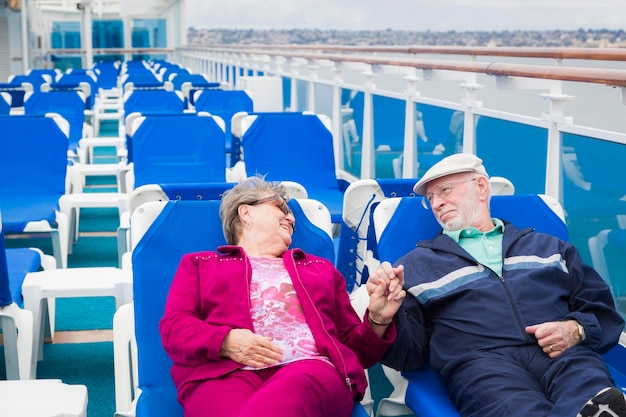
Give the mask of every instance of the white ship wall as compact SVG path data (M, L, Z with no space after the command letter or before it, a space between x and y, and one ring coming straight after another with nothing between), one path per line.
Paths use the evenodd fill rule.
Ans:
M23 72L23 66L22 62L23 58L21 44L21 17L19 12L13 12L6 8L0 8L0 83L6 83L10 74L18 74Z

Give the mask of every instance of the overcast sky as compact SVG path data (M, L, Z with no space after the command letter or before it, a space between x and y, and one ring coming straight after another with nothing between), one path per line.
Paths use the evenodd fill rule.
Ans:
M477 30L492 31L508 30L593 29L626 29L626 0L218 0L185 0L187 11L187 24L196 28L279 29L307 28L356 30L369 29L389 29L419 31Z

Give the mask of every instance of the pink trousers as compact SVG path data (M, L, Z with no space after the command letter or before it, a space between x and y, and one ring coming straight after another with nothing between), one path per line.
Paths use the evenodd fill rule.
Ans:
M186 417L326 417L350 417L354 404L354 393L350 392L337 370L329 363L319 360L302 360L280 367L274 367L258 371L236 371L228 374L221 378L190 384L179 394Z

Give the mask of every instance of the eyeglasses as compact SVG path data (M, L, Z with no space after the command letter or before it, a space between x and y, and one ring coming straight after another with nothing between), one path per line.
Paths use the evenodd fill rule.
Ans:
M276 206L286 215L287 215L292 213L288 205L285 197L278 194L274 194L273 196L267 197L248 204L251 205L257 205L272 202L276 202Z
M476 177L470 179L455 181L451 181L438 186L431 192L427 193L422 200L422 206L426 209L430 209L435 195L440 198L444 198L451 194L456 184L474 181L478 178Z

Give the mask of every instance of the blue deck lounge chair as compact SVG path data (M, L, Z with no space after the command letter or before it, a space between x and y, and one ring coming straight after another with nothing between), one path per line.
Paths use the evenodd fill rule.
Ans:
M404 197L387 200L376 207L374 215L374 226L376 231L379 259L394 262L400 257L414 248L416 243L420 240L432 238L442 230L430 210L424 209L421 205L421 199ZM554 235L562 239L568 240L569 236L561 206L554 200L534 194L505 196L493 196L491 200L491 208L493 216L505 219L520 227L534 227L537 231ZM458 417L459 415L449 398L440 376L431 367L403 372L408 379L408 385L404 402L416 413L425 410L430 414L446 417ZM612 358L609 367L616 380L624 381L623 369L626 352L623 346L619 345L605 357Z
M135 187L147 184L190 183L213 183L226 181L226 160L224 146L224 132L220 119L206 114L181 114L175 115L165 115L161 114L142 116L135 121L127 143L134 167Z
M173 201L145 204L142 208L150 208L157 207L158 213L133 251L134 301L135 334L137 342L139 387L141 393L136 404L136 417L178 417L184 414L177 400L177 392L170 375L171 361L162 347L158 327L158 323L163 313L166 299L170 284L182 255L194 251L212 249L225 243L218 213L220 201ZM319 243L319 248L328 247L332 253L332 240L328 234L320 233L309 233L315 226L305 227L306 219L298 218L296 232L305 240L301 241L303 249L308 250L306 236ZM353 413L354 417L363 417L368 416L358 403ZM290 207L297 209L294 213L298 215L296 201L290 201ZM177 239L170 239L174 234ZM311 254L318 249L312 249Z
M0 129L2 136L0 143L0 203L4 232L8 234L18 234L38 232L49 233L52 237L54 254L59 267L65 267L67 262L67 219L63 217L59 211L59 199L65 192L67 161L67 135L61 130L54 117L38 116L2 116L0 120Z

